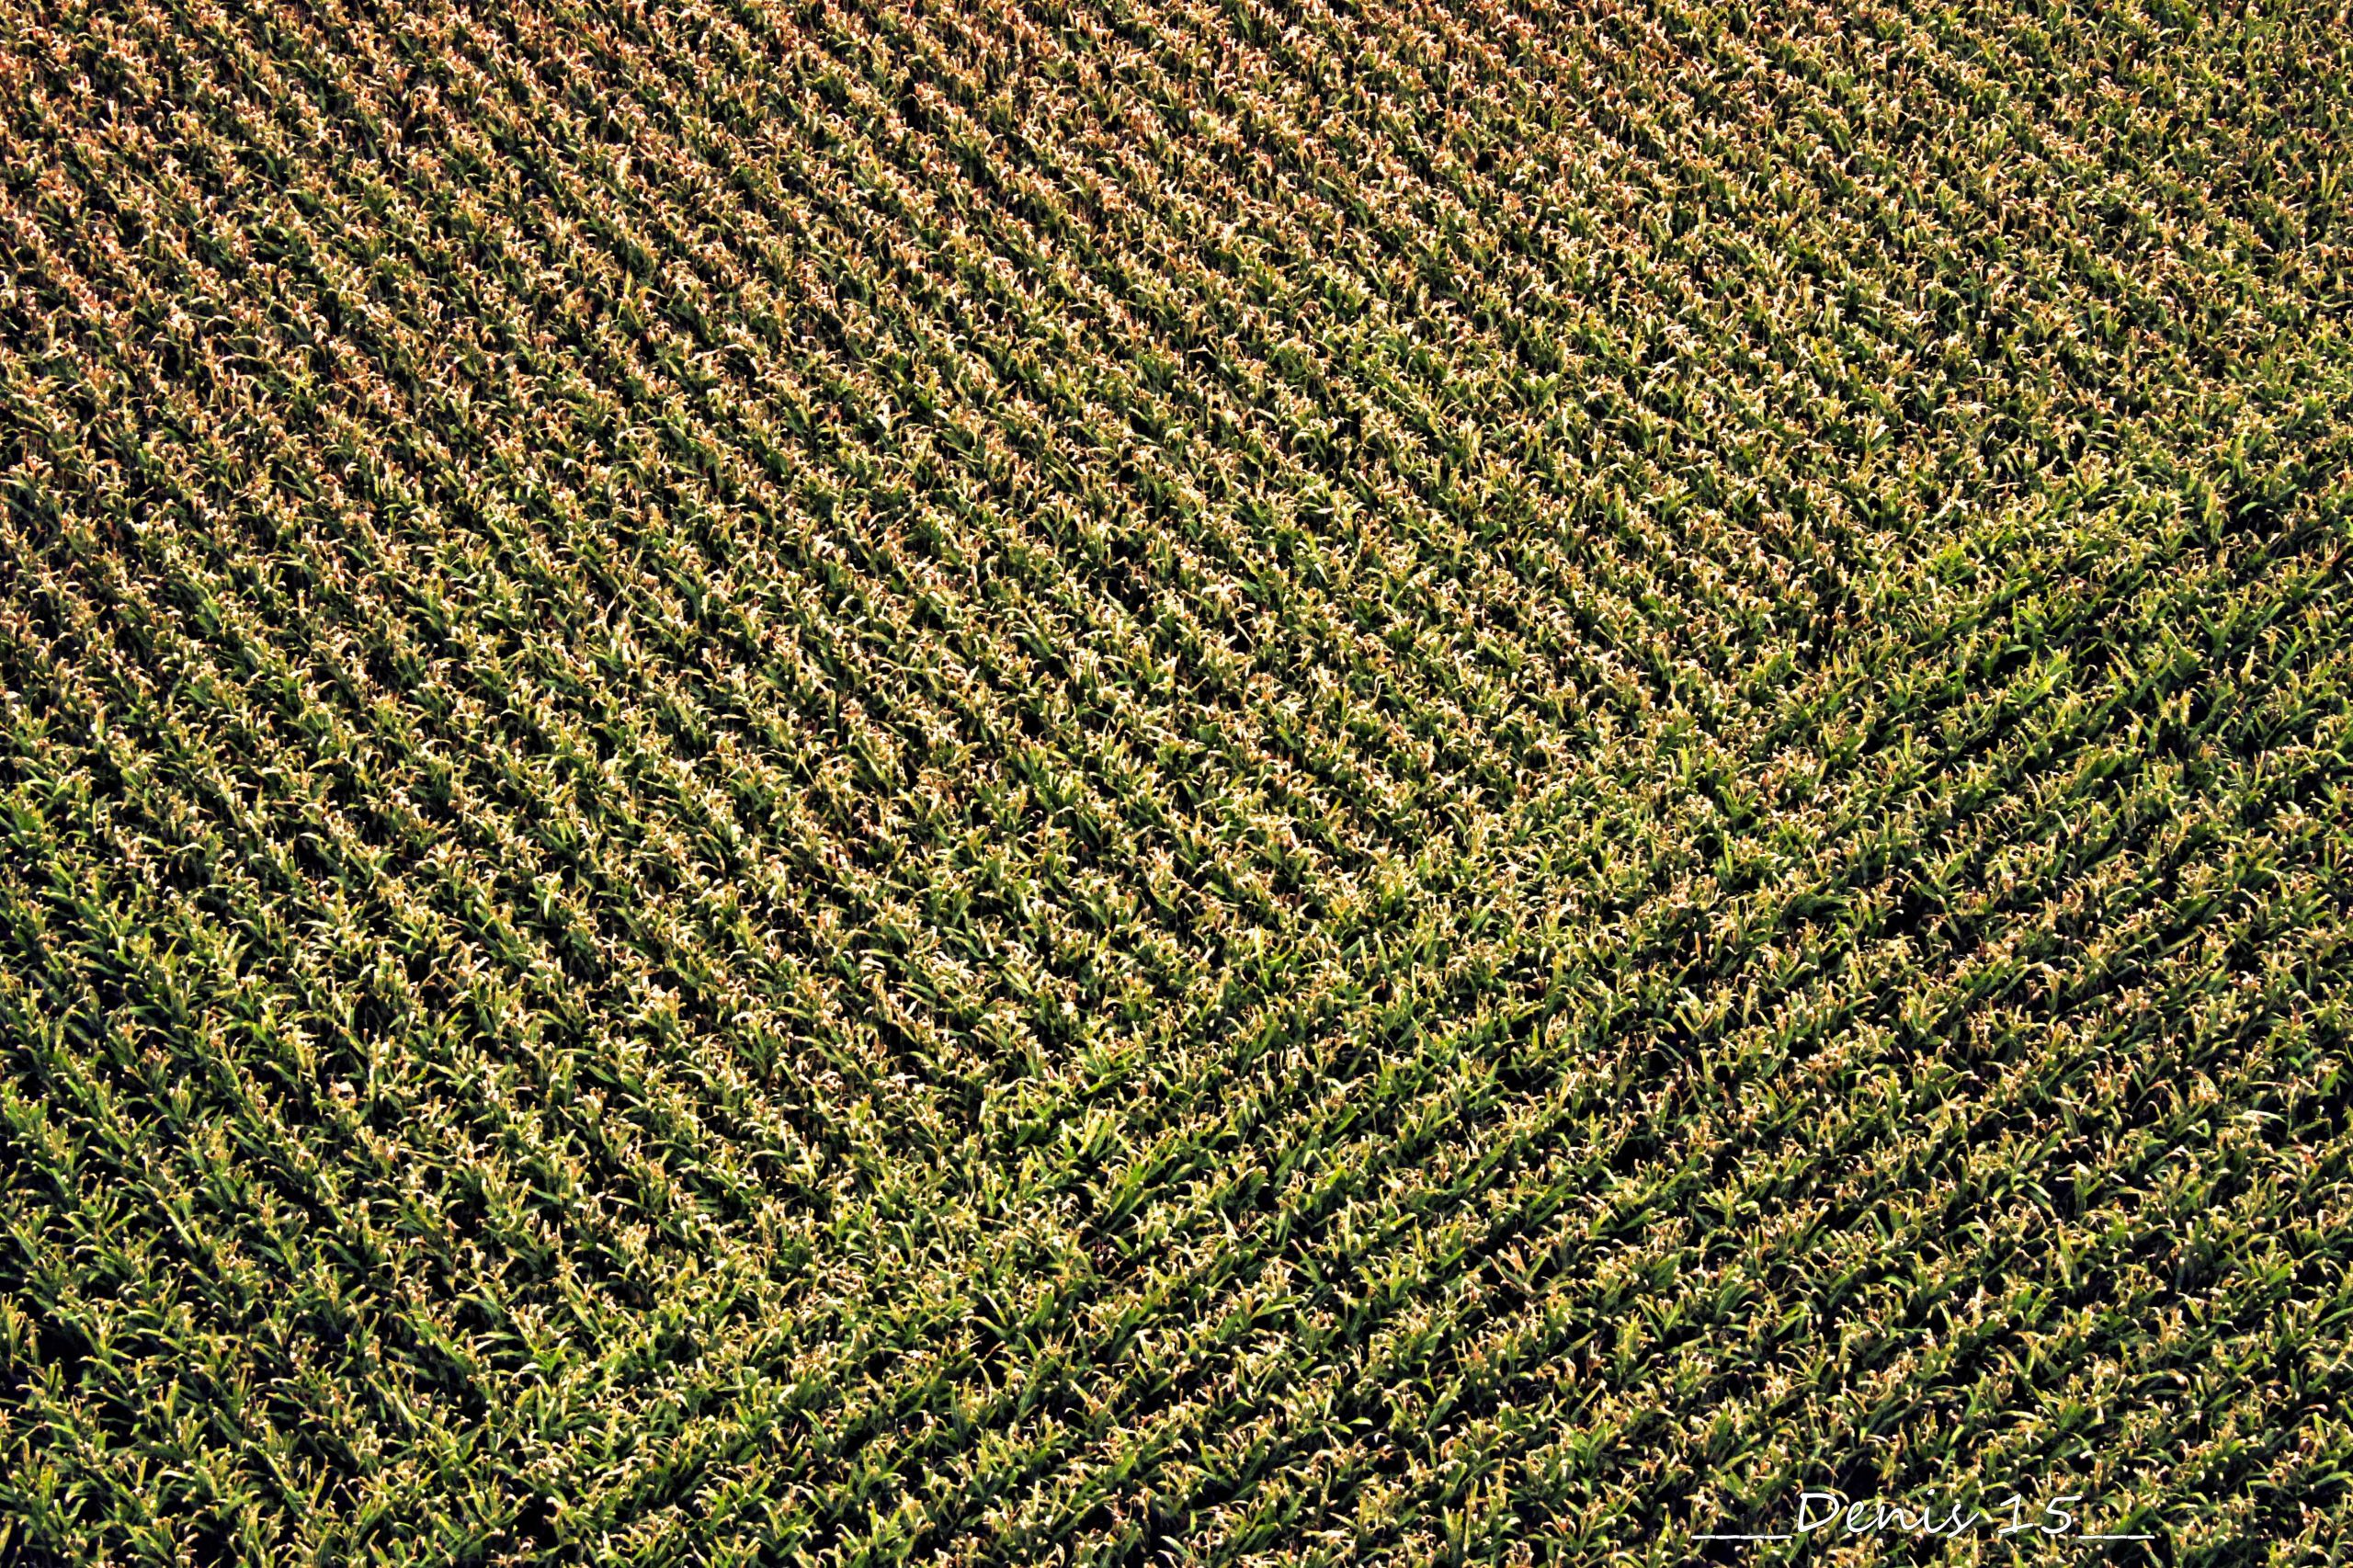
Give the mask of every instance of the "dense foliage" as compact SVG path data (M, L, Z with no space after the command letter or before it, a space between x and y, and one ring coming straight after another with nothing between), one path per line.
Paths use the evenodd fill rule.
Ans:
M0 1554L25 1562L998 1562L1927 1560L1888 1541L1693 1545L1692 1533L1785 1524L1800 1487L1983 1500L2080 1491L2090 1526L2149 1543L1949 1549L2094 1562L2330 1560L2352 1524L2353 1151L2345 1042L2353 890L2353 352L2347 17L2308 4L1685 6L1678 0L1026 0L32 1L0 12Z

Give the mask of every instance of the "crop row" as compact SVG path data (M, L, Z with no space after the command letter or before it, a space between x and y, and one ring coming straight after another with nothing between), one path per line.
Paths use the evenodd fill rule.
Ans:
M1687 1534L1824 1481L1891 1494L2067 1474L2193 1560L2323 1550L2343 1515L2348 757L2341 29L2314 13L2013 9L1158 6L203 6L157 0L0 21L0 1538L84 1561L1305 1561L1680 1557Z

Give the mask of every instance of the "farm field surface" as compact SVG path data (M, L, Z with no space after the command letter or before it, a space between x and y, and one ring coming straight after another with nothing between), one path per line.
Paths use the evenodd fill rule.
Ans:
M2353 1096L2346 1053L2353 903L2353 17L2313 5L1002 0L21 0L0 9L0 1564L2337 1562L2353 1522ZM1965 1530L1797 1528L1806 1492L1984 1516Z

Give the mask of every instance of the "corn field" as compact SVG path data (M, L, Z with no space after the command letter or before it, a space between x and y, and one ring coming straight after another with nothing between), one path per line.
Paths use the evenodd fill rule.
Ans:
M2353 1530L2353 16L2309 0L1892 0L1716 6L1677 0L17 0L0 38L0 1564L2326 1563ZM1802 1489L1982 1508L2063 1495L2105 1541L1791 1532Z

